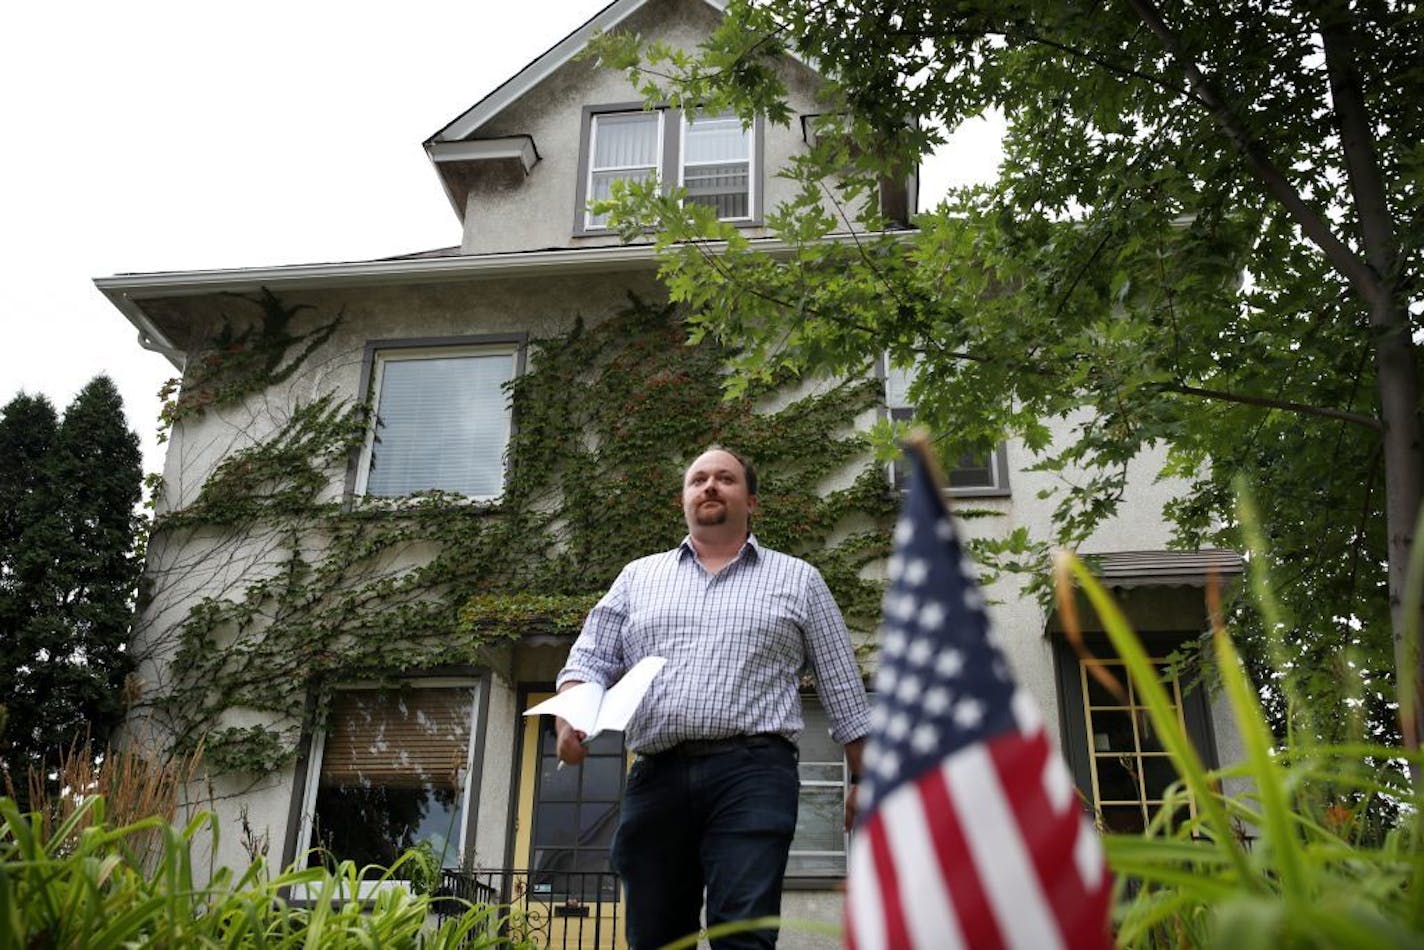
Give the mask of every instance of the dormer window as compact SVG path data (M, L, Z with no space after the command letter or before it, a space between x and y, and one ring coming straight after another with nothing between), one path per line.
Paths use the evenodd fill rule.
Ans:
M575 233L596 233L608 229L607 216L591 213L589 203L611 198L613 182L655 180L685 188L688 202L710 206L722 220L754 223L761 211L758 192L760 121L745 129L737 116L692 115L673 109L644 110L632 105L586 109Z

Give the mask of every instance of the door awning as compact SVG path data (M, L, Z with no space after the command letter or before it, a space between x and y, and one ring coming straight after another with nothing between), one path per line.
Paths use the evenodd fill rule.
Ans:
M1223 582L1234 580L1244 572L1244 560L1238 552L1225 549L1202 549L1193 551L1177 551L1157 550L1095 553L1079 552L1082 557L1106 586L1116 588L1155 586L1176 586L1205 587L1213 575Z

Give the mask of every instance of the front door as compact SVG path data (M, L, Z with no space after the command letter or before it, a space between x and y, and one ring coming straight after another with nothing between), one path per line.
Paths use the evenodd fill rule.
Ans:
M608 862L628 765L622 733L605 733L593 741L583 765L558 768L553 716L537 716L524 720L514 861L517 874L509 899L516 909L522 909L537 945L555 948L620 948L626 946L624 921L618 884ZM529 695L524 708L550 697L548 692Z

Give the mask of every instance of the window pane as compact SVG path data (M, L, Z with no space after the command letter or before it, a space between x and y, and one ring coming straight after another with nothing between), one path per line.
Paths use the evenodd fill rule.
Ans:
M1099 800L1103 802L1133 802L1141 800L1138 770L1138 760L1130 755L1096 756Z
M844 847L844 797L840 787L803 786L801 790L797 825L791 851L841 851Z
M685 163L718 163L735 162L746 163L749 158L750 142L749 131L743 129L740 118L735 117L720 117L716 118L698 118L687 123L685 137Z
M599 169L655 166L659 163L658 148L658 125L661 117L655 112L600 115L594 117L593 137L594 141L592 169Z
M750 217L747 166L743 163L735 165L712 165L686 169L684 184L687 202L712 207L720 218L741 218Z
M994 487L995 481L992 454L966 453L949 472L947 478L951 488Z
M583 764L582 801L615 802L620 800L622 792L622 783L626 770L625 761L621 755L600 757L590 756Z
M886 370L886 398L887 406L892 409L909 408L908 392L918 370L914 367L906 367L888 366ZM913 413L907 413L904 418L911 418Z
M463 833L463 781L467 766L474 690L465 687L392 690L352 690L336 694L332 706L317 785L310 846L326 852L310 856L309 864L345 860L388 867L406 850L427 841L444 866L457 866Z
M797 825L786 874L793 876L843 876L845 872L844 789L844 749L830 737L828 718L816 695L801 696L804 727L799 743L801 781ZM807 784L822 781L833 784Z
M386 497L401 496L424 490L444 490L478 498L495 498L503 488L504 458L509 432L509 404L503 386L513 377L514 355L506 353L438 357L382 359L375 434L366 489L368 494Z

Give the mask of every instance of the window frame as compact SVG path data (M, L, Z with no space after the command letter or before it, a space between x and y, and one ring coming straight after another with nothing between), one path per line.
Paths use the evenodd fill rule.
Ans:
M351 451L343 493L343 502L349 510L358 499L366 499L371 459L379 413L379 386L383 363L393 358L414 360L441 356L476 355L482 351L509 355L513 362L511 378L516 379L525 373L528 333L511 334L486 334L449 337L408 338L368 341L365 346L357 392L370 408L370 417L360 446ZM516 412L510 399L505 404L505 439L501 452L502 474L499 494L489 496L464 496L471 504L497 504L502 497L509 478L508 447L518 430ZM399 502L407 496L372 496L387 502Z
M345 682L333 686L332 693L365 690L374 691L404 688L437 689L470 689L473 693L470 706L470 735L466 750L464 786L461 795L461 832L458 838L460 848L451 867L461 867L467 856L474 854L483 771L482 767L485 747L485 727L488 717L490 686L488 673L455 673L402 677L393 683L368 680ZM293 810L289 820L284 866L289 866L310 851L327 731L324 725L307 732L302 743L305 753L294 766ZM382 890L406 885L407 878L394 878L386 881L359 880L357 895L341 895L364 900L372 899ZM298 901L309 901L315 893L304 885L293 886L291 897Z
M719 218L723 222L739 225L747 224L759 218L760 199L757 170L757 145L760 139L758 125L755 121L750 128L743 128L747 136L747 216ZM689 129L696 122L689 118L687 110L681 110L678 124L679 128L678 152L676 158L678 187L685 187L689 163L686 157L688 152L686 143ZM710 120L733 119L740 121L736 115L702 115L701 117ZM727 164L723 163L697 163L702 164Z
M1001 440L988 454L986 467L991 479L991 485L948 485L945 494L953 498L1006 498L1012 495L1007 458L1007 443ZM915 408L907 403L895 403L891 401L890 384L891 363L888 355L883 353L875 368L882 384L883 404L882 409L883 417L892 421L913 421ZM903 491L899 467L902 461L896 460L886 464L886 477L893 490ZM947 479L953 472L946 472Z
M849 777L850 771L843 747L827 736L828 740L837 746L839 752L840 780L818 780L808 781L800 776L801 766L812 763L829 766L834 764L825 760L806 760L800 753L809 731L806 713L808 702L822 708L819 696L813 692L801 692L800 696L803 718L803 730L798 744L798 804L801 799L801 791L807 788L839 788L841 807L836 818L836 831L840 832L842 845L840 851L804 851L788 853L788 864L784 879L784 890L834 890L845 880L846 874L830 872L817 873L795 870L794 854L822 856L840 855L848 868L850 835L843 827L844 805L850 789ZM798 814L804 811L798 807Z
M1086 673L1079 655L1061 634L1052 634L1056 673L1062 750L1089 818L1096 820L1101 807L1096 795L1093 746L1088 728L1090 711L1083 680ZM1200 684L1185 686L1174 676L1174 692L1180 722L1206 766L1213 770L1219 765L1210 704L1205 690ZM1147 631L1140 634L1154 662L1159 662L1195 635L1177 631ZM1109 665L1121 662L1104 634L1085 634L1084 646L1092 654Z
M592 225L587 206L591 192L594 127L598 116L654 111L659 114L660 162L657 174L660 187L665 195L675 186L681 186L684 176L683 156L687 122L684 110L661 104L649 111L640 101L583 106L581 121L578 173L575 194L573 233L576 237L610 236L617 233L609 227ZM748 217L721 219L738 227L757 227L763 224L764 119L757 115L749 129ZM677 122L677 134L669 134L670 122Z

